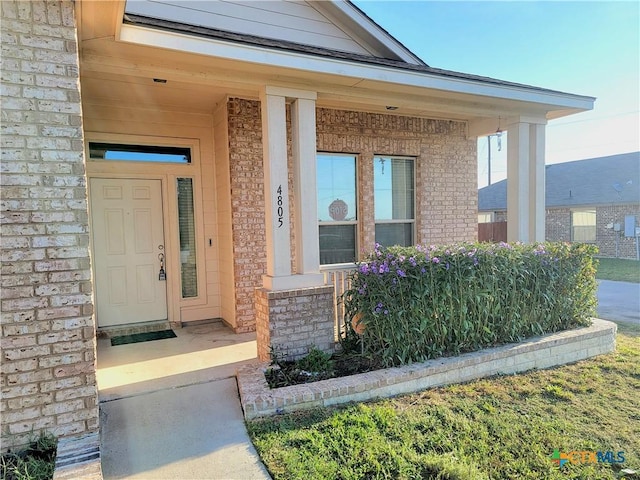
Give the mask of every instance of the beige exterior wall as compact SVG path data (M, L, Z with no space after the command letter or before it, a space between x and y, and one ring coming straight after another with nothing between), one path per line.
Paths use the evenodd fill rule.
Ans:
M373 157L378 154L409 156L416 158L416 241L423 244L460 241L473 241L477 239L476 141L466 137L466 125L461 122L425 119L317 108L317 151L358 154L359 249L366 252L373 250L375 243L375 232L373 198ZM265 272L264 188L263 181L260 106L259 102L234 98L228 101L229 169L230 173L234 277L236 296L236 331L255 330L255 288L262 286L262 276ZM291 181L290 175L290 205L293 207Z
M1 258L2 262L2 347L1 372L2 450L23 445L40 432L47 431L59 437L85 436L97 438L99 424L95 370L95 339L90 262L88 249L89 241L77 46L72 1L7 1L0 2L2 11L2 242Z
M227 105L223 104L214 114L214 127L216 166L216 176L215 181L218 211L218 250L220 258L219 264L220 278L220 284L221 316L232 328L236 328L236 315L234 279L233 240L231 200L230 168L229 157L229 139L227 127Z

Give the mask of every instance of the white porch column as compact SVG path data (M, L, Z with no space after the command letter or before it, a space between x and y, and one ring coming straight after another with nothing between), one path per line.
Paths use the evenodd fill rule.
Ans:
M316 93L270 86L266 86L261 93L261 104L263 139L263 149L267 258L267 272L263 279L263 287L270 290L281 290L310 287L323 285L324 281L319 269L319 256L316 196L316 140L315 107ZM287 154L287 138L285 104L287 100L293 101L291 109L295 199L296 203L296 262L298 271L294 274L291 269L290 213L289 204Z
M291 275L288 178L285 97L271 94L266 89L261 92L261 104L263 147L266 231L267 263L267 272L265 278L274 281L280 277Z
M529 207L531 214L529 235L530 241L541 242L545 241L546 237L545 231L546 221L546 201L545 194L546 190L545 186L546 182L545 177L545 138L546 128L545 124L530 124L530 179L532 183L530 189L530 200Z
M545 235L545 157L544 153L545 145L545 119L526 118L518 117L508 121L507 175L507 238L509 242L516 241L526 242L544 241Z
M296 217L296 265L298 274L315 275L321 276L319 260L319 231L317 219L316 150L316 129L315 92L311 92L306 98L298 97L291 105L292 138ZM324 280L319 278L320 283Z

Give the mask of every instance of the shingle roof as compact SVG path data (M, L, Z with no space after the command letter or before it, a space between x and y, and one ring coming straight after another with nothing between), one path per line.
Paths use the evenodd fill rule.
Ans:
M544 93L567 95L583 98L593 98L529 85L512 82L476 75L435 68L425 65L417 65L398 60L376 57L306 45L284 40L272 39L251 35L191 25L133 14L125 14L123 23L128 24L146 26L162 30L227 41L306 54L359 63L382 66L451 78L455 78L506 87L516 87Z
M640 152L629 153L550 165L546 165L546 207L594 206L606 204L633 204L640 203ZM478 190L478 211L494 211L507 210L507 179Z

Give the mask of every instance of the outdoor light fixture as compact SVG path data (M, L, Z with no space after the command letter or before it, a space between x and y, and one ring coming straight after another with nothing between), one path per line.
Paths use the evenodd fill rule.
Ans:
M502 148L501 141L502 131L500 127L500 122L501 118L499 116L498 119L498 126L495 135L497 139L498 152L499 151L501 151L501 146Z

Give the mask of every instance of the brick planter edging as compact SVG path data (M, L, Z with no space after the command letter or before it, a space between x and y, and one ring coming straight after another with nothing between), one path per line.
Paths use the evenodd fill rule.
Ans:
M415 392L433 387L468 381L498 374L510 374L535 369L542 369L574 362L614 351L617 327L615 323L594 318L591 326L540 336L515 344L510 344L468 353L455 357L440 358L414 364L299 385L270 389L263 374L270 364L266 362L239 367L237 376L241 402L245 418L250 419L290 411L357 401L365 401L380 397L386 397Z

